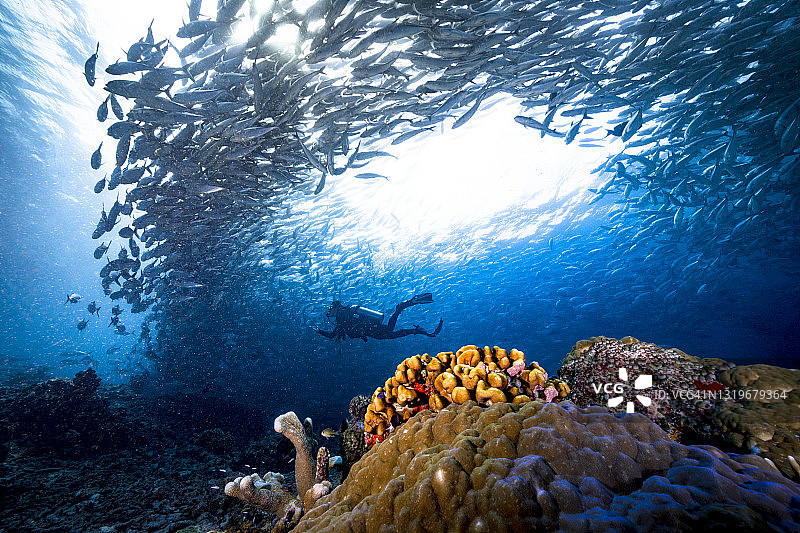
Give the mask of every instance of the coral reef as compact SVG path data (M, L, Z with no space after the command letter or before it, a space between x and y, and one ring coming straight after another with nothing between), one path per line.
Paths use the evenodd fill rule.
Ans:
M343 472L346 476L354 463L359 460L368 449L364 438L365 432L364 425L364 421L367 409L370 404L370 398L364 395L360 395L351 399L349 406L349 421L341 436L341 449L343 456Z
M6 450L0 473L0 531L173 533L182 528L199 525L202 532L217 529L233 533L272 519L265 513L256 513L244 503L225 496L220 487L233 477L228 468L255 458L268 464L285 465L287 461L274 450L254 456L243 454L252 429L244 426L236 436L243 439L235 450L223 456L215 455L189 442L192 436L201 433L210 423L230 430L228 412L233 405L196 396L194 402L201 410L203 401L217 406L221 418L198 425L163 408L166 397L143 397L124 386L109 386L104 382L98 387L94 372L82 372L77 379L0 387L0 428L14 430L0 435L0 450ZM259 412L248 405L239 405L239 411L255 420ZM43 427L43 436L31 430L32 426ZM68 424L75 424L73 433L61 429ZM20 424L19 419L30 415L35 419ZM282 436L269 432L277 438L291 446ZM83 443L97 443L97 449Z
M741 449L753 451L773 461L783 474L800 482L800 437L800 370L758 364L734 367L718 373L719 381L730 389L733 400L720 402L712 417L713 426L722 436L727 443Z
M136 438L134 431L126 425L123 417L124 413L110 409L109 402L98 395L100 379L92 368L77 373L73 379L54 379L28 386L16 392L8 401L5 411L7 417L3 425L8 427L6 438L13 441L17 453L46 453L64 457L68 456L81 457L119 448Z
M283 435L293 443L296 449L295 466L295 481L299 497L284 489L283 485L284 477L280 474L269 472L262 478L257 473L238 477L226 484L224 491L226 495L242 500L259 509L279 515L277 521L273 523L271 531L275 533L291 529L297 522L305 509L311 509L317 500L330 493L333 487L328 478L330 465L342 462L340 457L331 457L326 447L319 448L316 459L312 459L312 451L315 446L312 421L308 417L302 424L295 412L291 411L277 417L274 422L274 430Z
M329 465L331 458L329 451L326 447L320 447L317 454L316 461L315 483L319 483L328 479L329 475Z
M800 481L800 469L791 465L800 455L800 371L764 365L737 366L717 358L696 358L676 349L667 349L629 337L618 340L604 337L594 337L577 342L565 358L558 375L567 382L571 390L568 399L581 407L596 405L608 406L611 412L624 412L631 408L646 414L675 440L683 443L712 442L728 445L732 451L758 454L770 460L788 477ZM642 375L652 376L647 387L637 389L635 379ZM622 367L625 371L622 379L619 374Z
M329 469L331 465L332 459L328 450L326 447L320 447L317 454L316 463L316 467L315 484L304 493L303 502L304 509L310 509L322 497L330 493L333 486L329 479Z
M680 391L697 392L699 384L718 384L717 372L731 365L717 359L703 360L691 357L677 349L667 349L629 337L618 340L604 337L593 337L577 342L565 357L557 374L568 383L571 391L568 398L579 406L599 405L608 406L611 412L624 412L633 409L646 414L677 441L687 432L703 435L711 434L711 416L716 405L715 399L699 395L695 399L674 394ZM651 377L646 387L639 389L635 379L642 375Z
M301 423L298 417L292 410L275 418L274 425L275 431L282 434L294 444L296 450L295 467L295 478L298 494L303 495L313 486L315 479L315 473L316 465L312 453L314 447L312 423L310 418L306 418L305 422Z
M800 486L783 477L762 457L728 455L711 446L688 446L672 441L662 429L640 413L612 415L603 407L578 408L570 402L549 405L542 402L496 403L484 409L470 399L437 412L426 410L417 414L354 465L348 479L303 516L295 531L526 531L549 530L584 531L681 531L734 529L796 531L800 520Z
M277 515L278 519L271 530L275 532L289 530L298 522L303 510L300 502L295 496L283 487L284 477L280 474L269 472L262 478L256 473L241 477L237 477L234 481L227 483L224 490L226 495L239 499L257 508Z
M398 365L395 374L374 392L364 418L365 437L369 446L381 441L396 427L410 418L414 413L427 409L440 411L452 403L461 404L471 400L485 406L503 402L524 403L536 398L550 402L569 393L567 383L558 379L549 379L546 371L534 361L526 365L524 353L516 349L508 351L502 348L485 346L482 350L473 344L461 347L457 352L442 352L433 357L427 354L415 355L406 359Z
M283 487L284 479L281 474L269 472L262 477L256 474L238 477L233 481L228 483L225 488L226 495L237 498L263 510L279 514L283 507L293 499L292 494Z

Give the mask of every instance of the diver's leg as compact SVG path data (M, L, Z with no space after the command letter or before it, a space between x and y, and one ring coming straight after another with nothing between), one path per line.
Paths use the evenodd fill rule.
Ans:
M317 332L321 335L329 339L333 339L336 335L336 330L329 332L321 329L317 329Z
M395 327L400 314L403 310L409 306L408 302L402 302L397 305L395 311L391 316L386 326L389 331L393 331Z
M415 329L400 329L402 330L392 331L384 333L385 336L379 338L386 339L393 339L415 334L419 333L419 330Z
M405 309L412 306L432 302L432 293L422 293L424 294L416 295L410 299L397 304L394 314L390 318L387 326L390 330L394 330L396 323L401 312Z
M428 332L419 326L415 325L415 329L411 330L416 334L420 334L425 335L429 337L436 337L441 330L443 323L443 319L440 319L439 323L433 333Z

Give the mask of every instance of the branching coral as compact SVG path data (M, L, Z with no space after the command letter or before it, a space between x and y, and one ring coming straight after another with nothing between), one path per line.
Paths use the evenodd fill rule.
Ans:
M315 463L312 453L313 444L310 418L307 418L305 423L301 423L296 414L291 411L277 417L274 422L275 431L284 435L294 444L296 450L295 467L295 476L298 494L303 495L313 486L315 477Z
M452 403L459 404L472 400L483 406L504 402L518 404L538 399L550 402L567 395L570 389L564 381L557 379L549 379L546 371L534 361L527 365L524 353L516 349L510 351L497 347L491 348L487 346L481 349L474 345L467 345L454 352L442 352L433 357L426 354L411 356L399 364L393 377L375 391L365 414L364 423L367 443L371 445L384 439L389 432L417 412L427 409L440 411Z
M285 490L282 484L284 480L282 475L275 473L269 472L262 479L257 473L237 478L225 485L225 494L242 500L260 509L277 514L281 516L285 515L287 505L292 504L296 505L296 498L289 492Z
M276 533L289 530L296 524L305 509L309 508L320 498L330 492L332 486L327 477L330 455L324 447L320 449L317 459L324 462L324 467L317 471L316 464L312 456L313 442L313 432L311 419L307 418L302 424L294 412L290 411L276 418L274 422L275 431L284 435L294 444L296 450L295 467L295 477L299 498L283 488L283 476L275 473L266 473L263 480L257 473L237 478L225 485L225 494L242 500L260 509L277 514L278 518L272 531ZM321 477L315 485L315 474Z

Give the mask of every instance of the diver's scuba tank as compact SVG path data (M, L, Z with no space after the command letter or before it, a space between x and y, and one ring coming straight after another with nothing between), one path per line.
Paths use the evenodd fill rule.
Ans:
M383 313L359 306L356 306L354 312L358 315L371 321L378 323L382 323L384 317Z

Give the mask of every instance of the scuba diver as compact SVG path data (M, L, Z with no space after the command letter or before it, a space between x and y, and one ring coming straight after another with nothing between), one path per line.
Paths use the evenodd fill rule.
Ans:
M338 300L333 302L326 313L327 317L336 319L333 331L316 330L322 335L330 339L342 340L346 336L350 338L361 338L365 343L368 337L379 339L393 339L410 335L420 334L435 337L441 330L443 323L441 318L433 333L429 333L419 326L415 325L413 329L405 329L395 330L396 323L401 312L405 309L414 305L433 302L431 293L424 293L415 296L409 300L399 303L387 324L383 324L384 314L357 305L345 306Z

